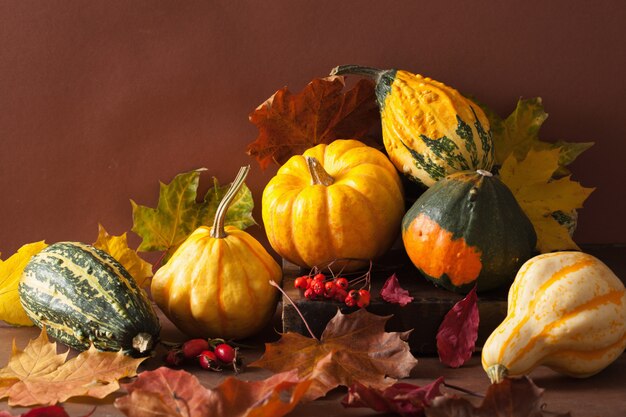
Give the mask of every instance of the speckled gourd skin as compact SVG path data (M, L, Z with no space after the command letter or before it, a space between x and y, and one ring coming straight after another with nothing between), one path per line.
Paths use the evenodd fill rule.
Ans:
M356 140L337 140L328 145L322 144L308 150L302 155L293 156L281 167L264 189L262 201L262 212L264 225L270 244L278 254L291 262L304 267L310 267L340 258L374 259L381 256L390 248L398 234L404 208L403 190L400 178L393 165L383 153ZM335 181L332 185L313 184L305 157L315 157ZM349 268L358 264L347 264Z
M385 147L390 159L398 170L414 181L428 187L448 175L457 171L483 169L490 170L493 164L494 152L488 119L480 107L453 88L431 78L401 70L379 70L360 66L346 65L333 70L333 74L355 74L368 76L376 80L376 93L381 115L383 139Z
M622 282L605 264L591 255L579 252L556 252L536 256L523 265L509 291L507 318L491 333L482 350L482 364L492 381L498 381L508 375L512 376L528 374L537 366L544 365L564 374L576 377L586 377L598 373L620 356L626 347L626 291Z

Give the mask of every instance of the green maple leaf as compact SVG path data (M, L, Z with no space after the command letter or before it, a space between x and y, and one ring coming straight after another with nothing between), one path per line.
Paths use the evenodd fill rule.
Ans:
M488 117L494 144L496 165L501 166L512 153L519 160L524 159L530 150L543 151L559 149L559 167L553 175L558 178L566 175L570 172L565 167L570 164L583 152L591 147L595 143L591 142L576 143L563 141L551 142L540 141L538 134L541 127L549 115L544 110L541 98L533 98L529 99L520 99L517 104L516 109L505 119L500 118L496 113L482 105L483 109Z
M201 203L197 201L197 191L201 172L207 170L203 168L178 175L168 184L160 183L159 198L156 209L139 205L131 200L133 212L133 225L132 230L143 239L137 251L166 251L165 259L169 258L176 249L195 229L202 225L211 226L219 203L228 190L229 185L221 187L215 178L213 188L210 188ZM244 184L230 206L225 219L225 224L244 229L256 223L252 216L253 202L252 195L248 187Z

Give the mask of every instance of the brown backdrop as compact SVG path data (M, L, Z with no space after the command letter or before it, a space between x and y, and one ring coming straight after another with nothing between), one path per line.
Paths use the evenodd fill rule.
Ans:
M114 234L129 230L132 225L130 199L152 206L157 202L158 181L169 181L176 173L206 166L205 185L213 174L225 182L231 179L240 165L252 162L253 170L249 183L258 204L264 185L275 171L274 166L264 172L245 153L245 146L256 137L256 128L246 120L250 111L283 85L299 91L312 77L323 76L335 65L349 63L406 69L432 76L482 100L504 115L512 110L518 97L541 96L550 115L541 136L550 140L593 141L597 143L572 166L576 179L597 189L581 212L577 241L583 243L626 243L623 143L626 137L624 71L626 60L626 3L619 0L598 2L546 1L314 1L209 1L195 2L143 1L109 1L93 2L65 1L0 1L0 249L3 259L24 243L42 239L52 242L67 239L94 242L99 221Z

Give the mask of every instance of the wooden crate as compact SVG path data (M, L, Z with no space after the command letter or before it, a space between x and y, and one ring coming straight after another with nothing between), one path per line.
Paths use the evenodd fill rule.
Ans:
M378 315L392 315L387 325L387 331L405 331L413 329L408 341L414 354L436 354L436 332L445 315L463 296L436 287L422 277L403 252L398 250L394 252L381 262L382 268L374 267L372 278L371 303L366 310ZM309 272L283 260L284 279L283 287L301 311L315 334L319 337L328 322L340 308L343 313L353 312L357 308L351 308L342 303L325 300L310 301L304 298L298 289L294 289L294 278ZM479 296L480 327L477 345L481 346L491 332L506 316L506 291L498 291ZM402 287L409 291L414 300L404 307L384 301L379 295L382 286L388 277L395 272ZM283 298L282 309L283 330L308 335L308 331L292 304Z

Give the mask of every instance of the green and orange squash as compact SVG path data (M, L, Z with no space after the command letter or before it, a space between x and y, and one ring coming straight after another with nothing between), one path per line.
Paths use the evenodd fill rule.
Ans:
M441 180L422 194L404 216L402 227L402 237L406 251L413 263L426 277L437 285L456 292L468 292L476 283L478 291L486 291L512 282L516 272L523 263L533 255L536 239L534 228L507 187L487 170L457 172Z
M352 74L365 76L374 79L376 83L376 94L381 114L383 138L384 144L389 157L399 171L403 172L411 180L429 187L447 175L458 171L479 169L490 170L493 164L494 152L488 119L480 107L453 88L431 78L401 70L383 70L353 65L338 66L331 71L332 75Z

